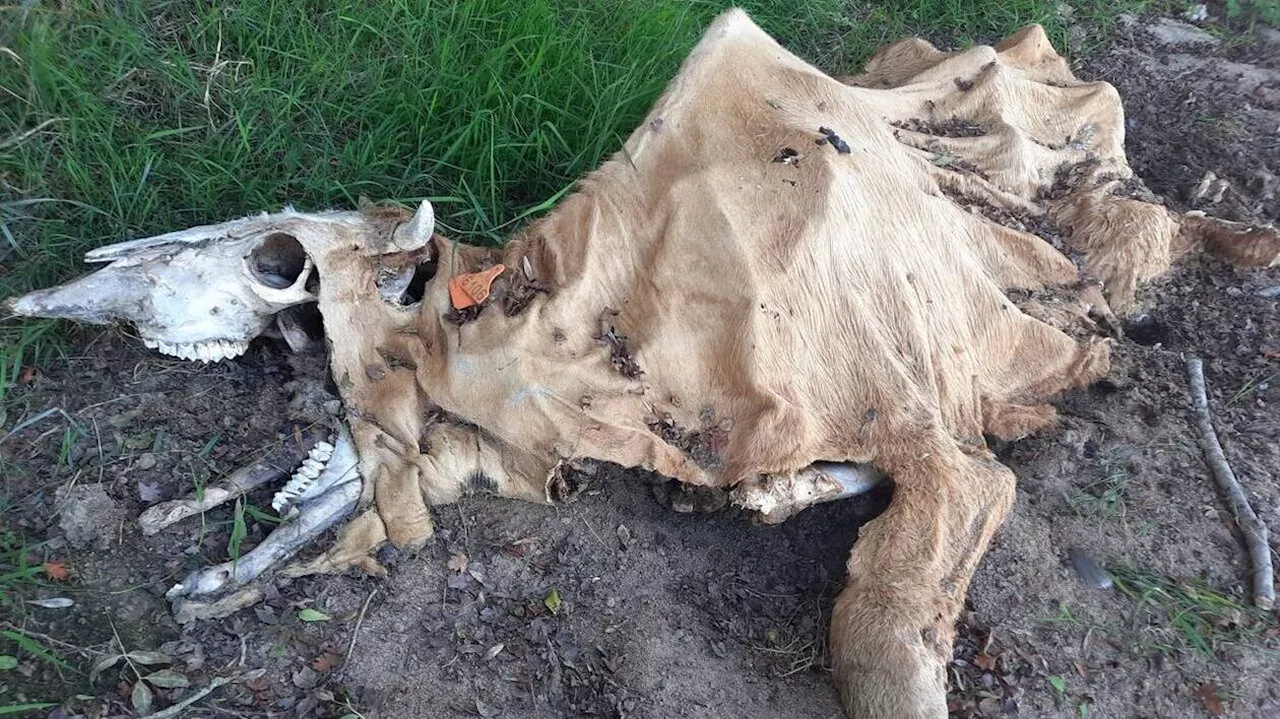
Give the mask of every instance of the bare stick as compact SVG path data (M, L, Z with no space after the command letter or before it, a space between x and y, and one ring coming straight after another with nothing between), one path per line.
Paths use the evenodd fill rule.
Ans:
M354 627L348 649L344 659L344 664L350 660L353 652L358 634L365 617L368 608L371 601L378 591L376 587L369 594L363 604Z
M1190 357L1186 362L1202 452L1219 487L1227 497L1237 523L1243 534L1253 564L1254 605L1265 610L1271 610L1275 598L1272 561L1268 541L1268 529L1252 509L1227 460L1212 424L1207 398L1202 362L1198 357Z

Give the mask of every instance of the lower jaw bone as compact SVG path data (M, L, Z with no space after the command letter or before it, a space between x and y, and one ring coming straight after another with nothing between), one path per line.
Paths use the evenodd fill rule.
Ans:
M262 600L262 589L250 584L276 565L292 557L326 530L353 512L359 499L361 483L356 480L339 485L315 501L303 506L293 520L275 530L256 548L235 561L193 572L181 583L174 586L166 595L173 602L175 615L183 623L197 619L221 617Z
M333 458L315 483L325 490L317 495L312 494L297 507L297 513L265 538L263 542L242 557L222 564L193 572L167 592L166 596L172 601L176 618L182 623L199 619L223 617L259 601L263 598L263 589L253 583L274 567L291 558L325 531L352 513L357 505L362 486L355 464L349 436L343 431L339 437L339 446L346 444L345 450L335 449Z
M281 480L288 476L287 467L295 466L305 458L306 454L293 442L287 442L277 450L257 461L232 473L226 480L205 487L203 491L183 498L160 503L146 509L139 518L138 523L143 535L150 536L184 519L199 514L243 495L262 485Z

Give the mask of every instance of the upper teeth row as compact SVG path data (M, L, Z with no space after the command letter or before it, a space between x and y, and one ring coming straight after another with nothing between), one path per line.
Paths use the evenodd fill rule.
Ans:
M308 456L286 484L273 496L272 507L278 514L283 514L293 501L303 494L312 486L334 453L334 445L325 441L320 441L308 452Z
M249 343L244 341L222 340L216 340L194 343L172 343L161 341L144 339L144 343L148 348L155 349L165 354L187 360L194 360L206 363L237 357L247 351Z

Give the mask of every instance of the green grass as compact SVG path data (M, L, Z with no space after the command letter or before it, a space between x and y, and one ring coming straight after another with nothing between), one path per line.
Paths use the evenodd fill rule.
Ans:
M211 3L188 0L153 3L70 0L0 8L0 297L61 281L83 270L78 258L89 247L293 205L301 208L354 207L360 198L407 203L430 196L443 229L465 242L499 242L620 146L713 17L732 3L722 0L390 0L384 2L269 0ZM793 50L830 72L852 71L882 43L910 34L958 45L992 41L1028 22L1041 22L1062 38L1051 0L748 1L741 3L759 23ZM50 322L0 323L0 401L20 366L44 363L58 347Z
M1275 640L1267 638L1267 631L1277 625L1267 612L1243 604L1238 600L1212 589L1205 581L1195 578L1179 579L1129 567L1109 567L1118 591L1135 602L1130 615L1131 628L1139 637L1137 646L1142 652L1153 650L1172 655L1182 652L1193 652L1210 659L1217 659L1226 645L1251 645L1275 649Z
M18 595L20 591L38 585L43 575L43 559L37 558L36 551L39 547L28 544L22 536L10 531L2 531L0 535L0 609L6 617L17 617L22 612Z
M1103 476L1079 488L1068 491L1065 496L1066 503L1078 516L1087 517L1096 516L1106 520L1115 519L1124 519L1127 514L1126 496L1133 478L1130 469L1135 449L1127 447L1121 447L1104 452L1096 459Z

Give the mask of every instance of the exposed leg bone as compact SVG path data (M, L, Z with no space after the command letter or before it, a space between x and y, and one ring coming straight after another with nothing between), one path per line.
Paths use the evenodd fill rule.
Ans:
M776 524L813 505L859 495L870 491L885 479L885 475L868 463L849 463L817 462L791 476L767 475L743 482L731 492L731 501L745 510L757 512L761 521L767 524Z
M328 488L312 498L310 492L303 493L309 500L299 505L296 516L273 532L252 551L234 561L194 572L181 583L170 589L166 596L173 600L178 616L218 616L208 612L227 608L231 611L253 603L254 589L244 587L280 562L291 557L327 529L354 511L361 489L361 484L349 435L342 430L330 461L312 487ZM213 598L226 592L234 592L231 596L218 599Z

